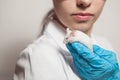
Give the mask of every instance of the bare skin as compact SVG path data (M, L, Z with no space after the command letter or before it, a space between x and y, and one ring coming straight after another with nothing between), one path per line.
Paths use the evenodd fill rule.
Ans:
M62 27L67 27L71 29L72 30L78 30L83 32L89 36L91 35L92 28L95 22L99 16L102 11L103 8L106 1L107 0L53 0L54 7L55 13L59 22L64 26Z

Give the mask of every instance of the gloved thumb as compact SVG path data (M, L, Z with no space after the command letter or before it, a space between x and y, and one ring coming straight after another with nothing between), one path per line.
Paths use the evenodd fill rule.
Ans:
M93 52L96 53L102 53L102 52L104 49L97 45L93 45Z

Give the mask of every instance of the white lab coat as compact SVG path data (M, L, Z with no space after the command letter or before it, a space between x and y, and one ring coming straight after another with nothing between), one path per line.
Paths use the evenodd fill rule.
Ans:
M14 80L81 80L78 76L76 71L72 62L72 58L64 43L63 42L65 35L66 34L64 28L59 25L55 20L51 20L45 28L44 33L41 37L36 40L31 44L24 50L22 52L19 57L17 62L16 69L14 76ZM106 49L111 50L112 50L112 48L108 42L105 39L98 37L92 35L92 37L93 43L98 45Z

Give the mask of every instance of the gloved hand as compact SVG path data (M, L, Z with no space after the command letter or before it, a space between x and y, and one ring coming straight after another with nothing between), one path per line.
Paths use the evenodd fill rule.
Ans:
M84 80L120 80L120 73L118 63L116 59L116 56L114 52L106 50L96 45L93 45L93 51L91 51L88 47L83 44L79 42L75 41L76 42L68 42L66 45L71 54L72 55L74 64L78 72L80 77Z

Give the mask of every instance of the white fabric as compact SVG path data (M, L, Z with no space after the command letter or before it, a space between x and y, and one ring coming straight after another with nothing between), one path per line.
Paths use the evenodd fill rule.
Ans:
M78 41L82 43L86 46L92 51L93 51L92 44L93 46L92 41L91 37L90 37L86 34L81 31L75 30L73 31L68 28L67 29L66 31L67 33L64 40L65 44L68 44L66 43L71 42Z
M77 75L77 73L72 62L72 58L64 43L63 42L66 32L65 32L64 28L59 25L56 21L52 20L51 20L45 28L44 34L38 39L36 40L31 44L23 51L22 52L19 57L17 64L16 69L14 76L14 80L81 80ZM99 45L104 48L109 50L113 50L112 49L110 45L107 41L103 39L92 35L92 39L93 43Z

